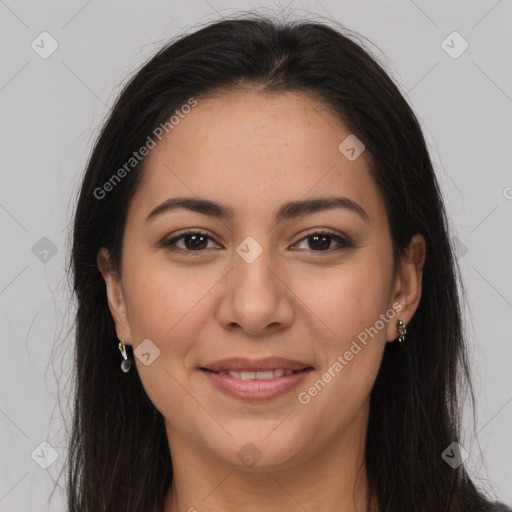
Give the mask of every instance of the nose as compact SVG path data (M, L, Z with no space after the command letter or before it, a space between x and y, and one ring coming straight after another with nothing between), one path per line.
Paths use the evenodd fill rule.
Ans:
M233 267L224 280L224 292L217 313L218 322L226 329L231 330L239 328L247 334L257 336L279 331L288 327L292 324L295 312L293 297L293 293L286 283L287 276L283 266L279 266L270 251L264 248L263 252L253 261L249 263L235 252Z

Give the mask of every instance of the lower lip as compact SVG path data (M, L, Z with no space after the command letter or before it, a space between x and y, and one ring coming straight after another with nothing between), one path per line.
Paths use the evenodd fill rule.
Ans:
M284 394L292 389L299 384L312 369L306 369L287 376L278 377L267 380L256 380L258 379L244 380L238 379L229 375L221 375L212 371L202 370L203 372L217 388L232 397L250 401L260 401L273 399Z

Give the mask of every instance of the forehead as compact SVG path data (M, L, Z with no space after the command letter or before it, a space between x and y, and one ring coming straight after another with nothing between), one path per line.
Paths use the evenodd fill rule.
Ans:
M285 201L332 195L342 195L364 205L369 214L382 212L382 202L369 172L370 156L365 151L352 162L339 150L339 146L351 133L340 118L335 115L330 107L308 95L293 92L268 94L255 91L236 91L209 97L197 97L197 105L190 109L146 157L142 179L132 202L132 209L143 214L170 197L181 195L208 197L230 205L241 215L267 215L269 209L274 211Z

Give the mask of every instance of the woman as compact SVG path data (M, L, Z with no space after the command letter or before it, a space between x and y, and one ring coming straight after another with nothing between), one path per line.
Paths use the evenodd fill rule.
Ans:
M69 511L163 511L300 510L461 512L500 510L475 487L464 467L466 452L459 442L460 378L471 390L458 294L459 281L440 193L419 123L392 80L366 51L341 31L319 23L279 23L263 17L219 21L168 44L132 77L115 104L91 154L77 204L71 262L77 299L76 398L68 477Z

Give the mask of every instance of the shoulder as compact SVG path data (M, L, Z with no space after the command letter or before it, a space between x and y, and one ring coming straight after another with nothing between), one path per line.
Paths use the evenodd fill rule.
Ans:
M493 512L512 512L512 508L511 508L504 504L497 502L494 505Z

